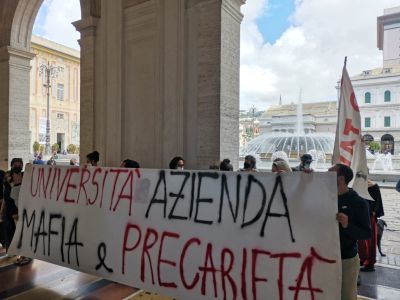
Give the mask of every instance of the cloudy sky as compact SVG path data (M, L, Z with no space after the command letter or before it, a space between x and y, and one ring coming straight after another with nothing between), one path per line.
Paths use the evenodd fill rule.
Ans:
M383 9L399 5L399 0L248 0L242 9L244 15L241 34L241 109L247 109L253 105L260 110L265 110L269 104L277 104L281 94L283 103L297 102L301 88L303 102L327 101L336 99L335 85L341 74L344 57L348 55L348 70L351 75L382 65L382 53L376 47L376 18L383 14ZM70 23L80 18L79 0L45 0L35 24L34 33L75 48L79 48L76 40L80 37Z

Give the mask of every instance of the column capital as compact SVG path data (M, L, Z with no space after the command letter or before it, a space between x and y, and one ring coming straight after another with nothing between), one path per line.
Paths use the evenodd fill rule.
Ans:
M0 62L8 61L12 58L16 58L17 59L30 61L31 60L35 57L35 54L31 52L11 47L12 46L4 46L0 47Z
M96 32L97 25L99 18L97 17L91 16L89 16L85 18L74 22L72 23L76 30L80 32L82 37L95 35L95 30Z

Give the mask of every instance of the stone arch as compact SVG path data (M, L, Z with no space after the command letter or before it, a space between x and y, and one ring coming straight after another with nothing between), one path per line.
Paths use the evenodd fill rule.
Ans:
M72 23L81 34L81 80L80 99L81 115L80 130L81 134L80 150L83 155L97 149L102 153L101 165L114 166L124 157L134 157L147 167L164 167L173 155L182 155L187 159L189 169L205 169L212 162L228 156L235 165L238 159L239 134L238 130L239 102L239 53L241 13L240 8L245 0L169 0L167 5L165 0L120 0L116 1L100 0L81 0L81 20ZM0 5L0 17L4 17L0 29L0 120L0 168L7 168L11 156L29 158L30 149L29 130L29 83L30 61L33 56L30 52L30 39L33 23L43 0L1 0Z
M33 25L36 19L37 14L44 0L19 0L15 11L11 29L10 43L9 43L11 47L22 50L30 51L30 47Z
M0 105L2 109L0 113L0 168L4 169L8 168L8 162L13 157L22 157L26 162L29 158L30 148L29 121L29 108L30 62L34 55L30 52L31 48L31 41L32 29L43 0L5 0L0 2L0 16L2 19L2 26L0 26L0 91ZM82 21L86 18L98 17L100 14L100 0L80 0ZM86 51L93 53L93 48ZM83 24L81 28L86 28Z

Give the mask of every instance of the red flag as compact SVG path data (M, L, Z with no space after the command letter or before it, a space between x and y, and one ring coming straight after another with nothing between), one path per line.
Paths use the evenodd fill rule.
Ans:
M366 156L366 150L361 133L361 118L359 109L351 81L346 68L346 62L347 58L345 58L345 63L343 69L341 82L339 103L338 118L335 142L333 157L333 164L340 163L350 166L354 173L354 178L350 185L361 197L372 200L368 192L368 180L367 182L368 170Z

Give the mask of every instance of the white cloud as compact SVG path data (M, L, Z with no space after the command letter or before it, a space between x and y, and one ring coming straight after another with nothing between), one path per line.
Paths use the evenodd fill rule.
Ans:
M383 9L398 5L398 0L334 0L296 0L296 9L291 18L293 25L287 29L274 44L265 43L255 21L266 16L264 12L268 9L266 0L251 0L241 8L244 15L241 34L241 108L248 108L253 105L262 111L269 105L278 103L280 93L284 103L296 102L301 87L303 102L335 100L336 96L335 84L341 75L344 57L348 55L348 70L351 75L382 65L382 52L377 49L376 42L376 18L383 14Z
M80 50L77 40L81 37L79 33L71 23L75 21L80 20L81 16L80 5L79 0L46 0L43 5L45 5L46 13L43 20L36 20L40 22L40 28L44 37L55 42Z
M301 88L304 102L331 100L336 99L335 83L340 77L344 56L348 55L348 69L350 74L354 75L368 69L381 66L382 62L382 53L376 48L376 17L383 14L383 9L398 5L398 0L295 0L296 8L291 20L293 25L286 30L274 44L265 43L256 22L262 18L266 18L268 10L268 0L250 0L241 8L244 15L241 33L241 108L248 108L254 105L261 110L265 109L268 105L278 103L280 93L284 103L296 102ZM80 36L71 23L80 19L80 7L79 0L44 0L44 5L47 12L42 20L38 20L42 34L46 38L79 50L78 40Z

